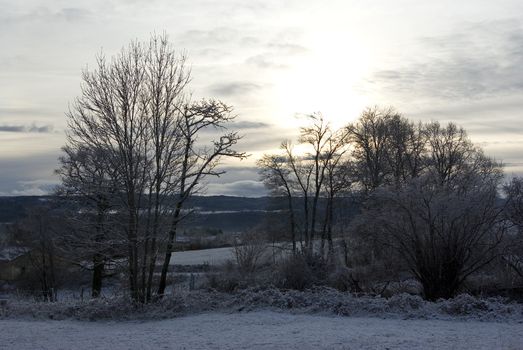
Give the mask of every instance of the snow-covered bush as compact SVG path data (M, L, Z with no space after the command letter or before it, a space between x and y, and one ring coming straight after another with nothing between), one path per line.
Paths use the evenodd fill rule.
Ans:
M35 302L31 300L10 300L0 314L0 318L18 318L100 320L163 319L204 312L246 312L267 309L295 313L317 313L343 316L432 319L451 319L455 318L500 321L512 321L523 322L523 304L510 303L500 298L483 299L468 295L459 295L453 299L430 302L424 300L419 296L407 294L399 294L390 298L368 295L356 295L327 287L316 287L302 291L281 289L270 287L253 287L229 293L225 293L214 290L199 290L166 296L160 300L147 304L130 303L128 297L101 298L97 300L79 301L61 301L54 303Z

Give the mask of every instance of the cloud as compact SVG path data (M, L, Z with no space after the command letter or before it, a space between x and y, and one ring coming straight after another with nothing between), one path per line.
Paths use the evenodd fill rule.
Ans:
M270 127L270 124L262 122L244 121L237 121L231 124L232 129L233 128L244 129L258 129Z
M47 193L57 182L57 178L53 175L53 169L58 167L58 163L57 159L61 151L57 150L55 152L36 154L24 157L8 158L0 158L0 195L18 195L41 194Z
M281 54L282 53L290 55L294 55L303 54L309 52L309 49L303 46L297 44L289 43L271 43L267 46Z
M209 178L209 182L215 184L224 184L237 182L242 181L250 180L254 180L259 179L258 168L254 166L226 166L224 165L219 168L220 171L224 171L226 172L219 177Z
M267 195L267 191L262 183L258 181L250 180L242 180L234 182L221 184L215 183L210 183L207 187L206 195L226 195L233 196L256 197L261 197Z
M475 99L523 91L523 34L521 21L511 20L504 20L463 25L458 31L451 35L419 38L419 44L421 48L419 56L408 57L409 63L399 67L380 70L373 74L369 82L386 93L399 94L412 98L413 96L434 97L444 99Z
M265 69L269 68L278 69L287 69L291 65L286 62L294 56L303 55L309 52L309 49L301 45L282 42L273 42L266 45L269 50L265 52L248 57L245 61L246 64L253 65L259 68Z
M6 11L0 18L4 25L11 24L15 24L20 25L29 22L48 22L52 23L57 21L76 22L87 19L93 15L90 10L84 8L74 7L67 7L56 9L51 9L47 7L40 6L25 12L12 12Z
M209 30L190 30L185 32L179 36L180 40L189 43L193 46L215 44L220 44L229 43L239 37L239 31L233 28L227 27L220 27Z
M254 83L248 82L233 82L229 83L221 83L212 85L208 88L210 92L214 95L220 95L218 96L228 97L236 95L243 95L251 93L262 89L262 86Z
M0 125L0 132L25 133L52 133L54 128L51 124L46 125L38 126L34 123L28 126L26 125Z
M270 53L262 53L264 54L260 54L253 56L252 56L246 59L245 63L256 66L259 68L266 68L285 69L290 67L286 64L278 62L274 59L274 55Z
M58 181L53 181L41 179L26 181L18 181L18 188L14 189L10 192L1 194L8 196L38 196L49 195L58 184Z

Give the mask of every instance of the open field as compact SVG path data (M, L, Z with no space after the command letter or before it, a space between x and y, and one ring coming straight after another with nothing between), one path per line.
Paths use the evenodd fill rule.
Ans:
M174 252L171 261L171 265L201 265L207 263L210 265L218 265L223 263L229 259L234 259L234 248L230 247L226 247L224 248L218 248L198 250L186 251L180 251Z
M5 349L109 349L113 350L126 349L320 349L513 349L521 349L523 345L523 323L508 323L469 321L384 319L365 317L344 317L309 315L294 315L269 311L225 314L221 313L202 314L158 321L134 322L91 322L69 321L0 320L0 348Z

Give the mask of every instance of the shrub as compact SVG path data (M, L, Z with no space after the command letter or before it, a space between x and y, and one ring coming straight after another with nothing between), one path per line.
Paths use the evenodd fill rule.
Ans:
M309 288L316 285L322 285L326 284L328 274L330 269L326 260L319 255L315 254L297 254L286 259L280 264L276 284L283 288L301 290Z

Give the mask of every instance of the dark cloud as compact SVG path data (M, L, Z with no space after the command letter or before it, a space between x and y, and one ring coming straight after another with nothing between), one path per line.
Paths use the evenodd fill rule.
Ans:
M262 89L262 86L254 83L248 82L232 82L230 83L216 84L209 87L209 91L214 95L217 95L225 97L248 94L256 91Z
M53 131L53 127L52 125L48 125L38 126L36 124L32 124L28 126L26 125L0 125L0 132L26 133L52 133Z
M283 141L295 139L296 135L296 130L283 130L275 128L268 128L266 129L254 129L247 131L244 136L245 142L238 143L237 150L248 152L263 151L280 148L279 147Z
M234 122L231 126L232 128L245 129L253 129L266 128L270 126L270 124L262 122L242 121L236 121L238 122Z
M223 174L219 176L221 177L212 178L212 183L224 184L229 183L240 181L249 180L257 180L259 177L258 168L254 166L221 166L218 170L226 172Z
M262 183L258 181L248 180L243 180L230 183L219 184L217 183L212 183L207 186L207 190L205 192L206 195L227 195L232 196L255 197L261 197L267 195L267 191Z
M424 96L448 99L479 98L523 91L523 32L521 22L512 20L499 21L465 25L453 35L434 37L425 37L420 39L421 53L418 57L411 57L407 59L412 63L393 69L380 70L375 73L369 81L387 93L402 94L411 98L415 96Z
M268 68L285 69L289 67L288 65L280 62L277 62L274 55L270 53L263 53L265 54L260 54L253 56L250 57L246 59L245 63L257 66L259 68Z
M491 139L495 135L499 135L500 141L505 142L507 135L518 136L523 134L523 125L521 122L523 115L522 110L523 106L521 98L517 94L506 96L496 96L479 100L459 100L444 104L438 103L431 104L422 110L414 111L408 111L408 102L402 110L407 109L407 115L412 118L426 121L431 120L438 120L442 122L447 122L452 121L462 126L468 131L470 135L480 139L487 136Z

